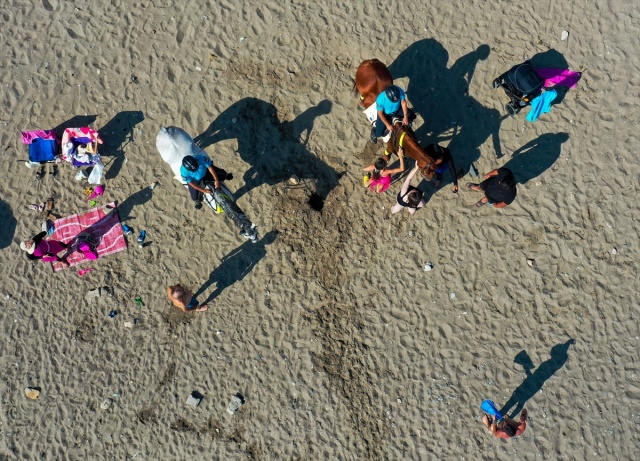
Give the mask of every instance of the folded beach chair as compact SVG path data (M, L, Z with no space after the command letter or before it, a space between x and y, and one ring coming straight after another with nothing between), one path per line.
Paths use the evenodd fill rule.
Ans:
M56 162L58 158L58 140L52 130L34 130L22 132L22 143L29 146L29 159L26 165L31 168L45 163Z

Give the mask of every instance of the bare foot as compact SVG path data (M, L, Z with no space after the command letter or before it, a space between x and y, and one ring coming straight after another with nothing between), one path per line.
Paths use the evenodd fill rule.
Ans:
M483 198L474 205L477 207L481 207L487 204L488 200L487 197L485 197Z
M194 310L200 312L208 310L208 306L206 305L202 305L197 308Z

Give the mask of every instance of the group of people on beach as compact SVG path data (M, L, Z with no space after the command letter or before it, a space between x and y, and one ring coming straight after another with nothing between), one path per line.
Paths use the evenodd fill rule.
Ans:
M394 129L392 122L394 117L402 120L404 126L409 125L411 117L404 90L395 85L390 85L376 97L376 104L377 118L373 123L371 135L371 141L377 144L378 138L392 133ZM483 181L479 183L465 183L468 189L484 193L484 197L476 203L477 208L488 204L498 208L502 208L510 204L515 200L517 192L515 178L511 170L504 168L498 168L486 174ZM390 168L390 155L386 151L384 156L378 158L374 164L364 167L364 185L377 193L384 193L391 185L393 175L404 172L406 168L404 150L402 146L398 146L399 167ZM426 153L435 161L435 189L440 186L443 176L448 169L453 183L453 194L458 192L458 178L460 174L457 170L450 150L437 144L430 144L425 149ZM396 197L396 202L392 208L392 213L397 213L406 208L412 214L425 205L424 193L418 188L411 185L411 181L419 170L418 162L408 175Z
M390 135L394 130L392 123L393 118L401 119L404 126L409 125L411 117L404 90L392 84L379 94L376 99L377 118L373 123L370 141L375 144L381 136ZM497 168L484 175L483 181L479 183L466 182L466 187L471 190L484 193L484 197L474 205L481 207L488 204L496 208L504 208L515 200L517 192L515 178L512 171L506 168ZM378 158L374 164L364 167L364 185L380 195L390 188L393 175L403 173L406 168L405 152L400 142L397 151L399 166L394 168L390 167L390 155L385 148L385 155ZM457 170L450 150L437 144L430 144L424 149L435 164L434 174L435 180L434 188L439 188L445 173L449 171L453 184L453 194L459 191L458 180L460 174ZM518 422L507 417L496 411L491 414L484 413L482 420L487 429L497 438L509 438L521 435L526 428L527 410L523 409ZM426 204L423 191L410 184L420 169L417 160L414 168L410 171L396 197L396 202L391 209L391 213L395 214L406 208L411 215Z

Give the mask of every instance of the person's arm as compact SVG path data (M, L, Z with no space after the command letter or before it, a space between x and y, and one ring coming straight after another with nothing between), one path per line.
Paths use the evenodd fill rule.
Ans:
M407 103L406 98L401 100L401 105L403 112L403 125L409 125L409 114L408 105Z
M388 121L386 116L382 110L378 110L378 116L380 119L385 125L390 132L393 131L393 128L389 121Z
M398 154L400 162L400 167L395 169L387 170L387 173L390 175L402 172L405 170L404 156L404 152L402 148L398 149Z
M495 169L491 171L484 176L484 179L489 179L490 177L498 175L498 171L499 170Z
M403 196L408 193L408 189L413 178L419 169L419 168L417 161L414 167L409 174L405 180L403 184L400 192L401 196Z
M373 164L363 168L363 171L366 172L373 172L375 169L375 164L374 166Z
M221 188L220 187L220 181L214 168L213 169L213 164L212 162L208 165L208 169L209 171L212 175L215 181L214 184L215 189Z
M36 245L38 245L47 234L46 230L38 234L31 239L34 243Z
M211 192L207 189L201 187L195 182L189 182L188 184L193 188L204 194L207 194Z
M453 158L450 158L448 162L448 168L454 184L453 190L454 194L458 192L458 180L456 168L454 163Z

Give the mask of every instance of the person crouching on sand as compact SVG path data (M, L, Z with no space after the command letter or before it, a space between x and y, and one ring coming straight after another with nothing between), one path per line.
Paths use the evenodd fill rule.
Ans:
M179 284L167 287L167 293L169 298L174 305L185 312L196 311L207 311L208 306L200 304L196 298L194 297L192 292Z
M486 414L483 415L483 422L487 428L493 433L495 437L507 439L521 435L526 428L526 421L528 413L526 409L524 409L520 416L519 422L506 417L498 421L493 417Z

